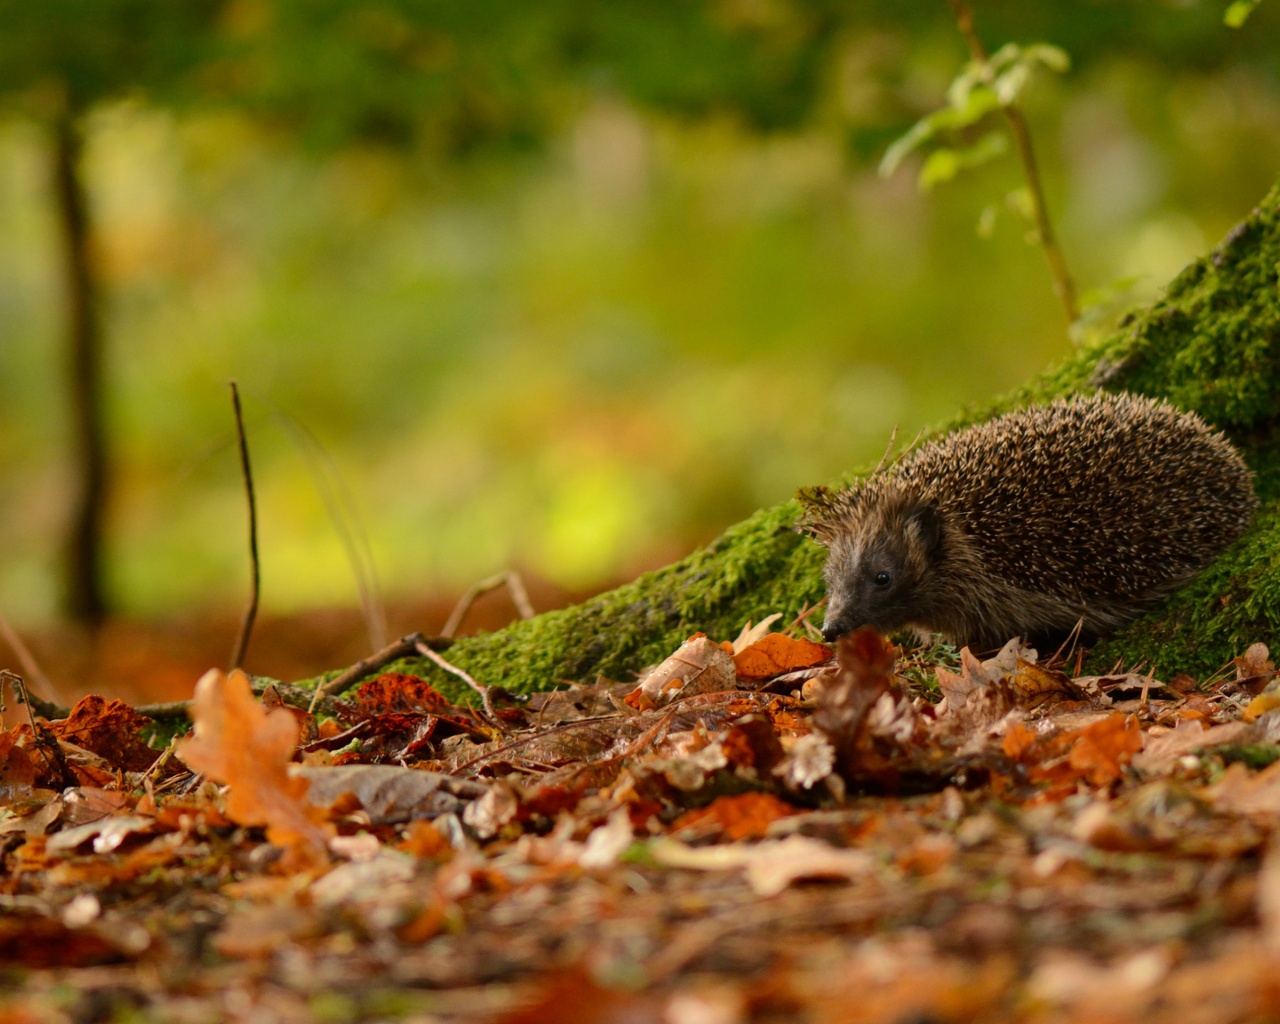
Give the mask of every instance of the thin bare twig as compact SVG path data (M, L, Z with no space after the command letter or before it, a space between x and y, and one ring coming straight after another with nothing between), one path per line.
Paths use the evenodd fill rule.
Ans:
M507 734L508 730L503 726L491 701L491 688L478 682L462 669L453 665L424 643L419 643L415 646L418 652L443 670L458 677L480 695L483 708L490 724L500 733Z
M492 704L491 688L480 683L463 670L444 659L432 646L438 644L446 647L448 641L444 638L428 638L418 631L399 639L376 653L356 663L331 680L317 687L309 709L313 711L321 696L340 692L365 676L399 659L416 653L422 655L442 669L460 678L474 691L480 695L485 713L490 720L486 724L503 733L507 731L502 725Z
M61 704L66 703L66 698L41 669L30 651L2 613L0 613L0 634L14 653L27 678L34 680L41 691L55 702Z
M821 636L821 631L809 621L809 616L826 605L828 598L824 597L812 605L805 605L787 628L787 632L794 630L798 627L802 628L812 636Z
M397 660L415 653L420 643L424 645L428 642L421 632L415 632L393 642L381 650L357 662L329 681L316 687L315 693L308 710L314 712L317 704L322 696L338 693L365 676Z
M232 381L230 385L238 440L242 475L247 495L249 518L249 541L252 576L252 586L250 602L246 609L231 657L230 666L232 670L241 667L246 653L257 612L260 594L260 569L257 539L256 501L247 442L243 420L239 394L236 382Z
M304 687L281 683L269 679L250 677L251 692L260 697L268 687L274 686L281 699L289 705L314 712L317 707L327 715L337 710L336 703L325 695L318 698L315 692ZM137 705L135 711L155 721L171 721L190 717L191 700Z
M151 784L153 779L157 777L161 771L175 756L177 740L175 736L140 778L135 788L140 787L144 788Z
M336 464L313 431L301 421L281 410L277 410L277 415L311 470L311 477L345 553L354 576L371 647L375 651L387 645L387 619L373 553L354 500Z
M1063 663L1074 653L1081 636L1085 618L1081 616L1071 631L1058 648L1045 662L1046 666L1058 663L1060 656Z
M56 767L64 787L74 787L78 780L71 770L64 753L56 737L37 721L32 698L22 676L7 670L0 669L0 686L7 681L13 688L18 700L26 706L29 721L36 744L52 767Z
M1017 103L1002 104L1001 108L1012 133L1031 197L1032 215L1041 246L1045 253L1054 282L1054 287L1064 308L1069 324L1073 324L1080 318L1074 282L1050 219L1028 124ZM980 68L989 68L989 56L975 29L973 14L967 0L948 0L960 31L966 41L975 64Z
M464 770L490 758L528 744L537 740L585 726L598 724L602 722L615 720L618 716L611 714L562 723L545 729L532 732L484 752L450 770L449 775L456 775Z
M527 619L534 617L535 613L522 580L518 573L509 570L481 581L470 588L456 604L440 635L446 638L453 637L477 599L487 593L504 586L508 588L518 611L522 618Z

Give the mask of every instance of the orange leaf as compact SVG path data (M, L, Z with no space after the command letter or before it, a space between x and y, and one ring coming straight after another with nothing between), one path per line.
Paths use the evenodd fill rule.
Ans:
M1116 714L1083 728L1071 749L1070 765L1076 771L1086 776L1089 782L1097 786L1106 786L1120 778L1123 765L1142 749L1143 739L1136 717Z
M732 841L765 834L770 824L778 819L798 813L797 808L768 793L749 792L741 794L721 796L707 806L687 812L672 825L673 831L697 824L701 830L716 826Z
M80 699L71 710L67 718L49 723L49 731L59 738L91 751L109 762L110 767L133 771L146 771L161 753L148 746L138 735L140 729L152 721L120 700L91 694Z
M177 753L189 767L229 786L226 810L229 818L241 825L267 825L267 840L282 846L301 846L322 854L329 829L324 823L324 811L305 802L309 782L287 773L300 730L294 717L281 711L267 711L253 697L246 674L236 669L229 675L213 669L198 681L192 706L195 737L181 742Z
M1002 740L1002 749L1005 755L1014 761L1019 761L1036 743L1038 736L1035 731L1022 722L1015 722L1010 727Z
M737 677L743 679L768 679L783 673L813 666L830 660L833 654L830 647L801 638L792 638L780 633L771 633L732 657Z
M27 751L16 743L18 732L14 731L0 731L0 800L8 805L32 797L36 771Z

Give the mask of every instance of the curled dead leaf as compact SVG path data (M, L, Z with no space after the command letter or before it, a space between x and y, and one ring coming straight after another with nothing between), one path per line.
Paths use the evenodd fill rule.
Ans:
M662 706L679 697L688 697L696 694L734 689L736 682L735 666L731 656L720 646L702 634L695 634L645 677L635 692L656 707Z

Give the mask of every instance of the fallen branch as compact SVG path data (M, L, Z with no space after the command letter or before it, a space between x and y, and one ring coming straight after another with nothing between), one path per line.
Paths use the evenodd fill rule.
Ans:
M292 706L314 713L317 708L324 714L333 715L338 709L338 703L328 696L319 696L309 688L296 686L261 677L250 677L251 692L260 697L267 688L274 686L282 701ZM138 705L135 711L155 721L172 721L190 717L190 701L178 701ZM57 717L66 717L64 711Z

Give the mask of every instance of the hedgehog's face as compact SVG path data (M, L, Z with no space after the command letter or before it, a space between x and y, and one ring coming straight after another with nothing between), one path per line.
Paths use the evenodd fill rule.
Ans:
M937 554L940 537L939 517L933 506L919 505L888 515L874 517L874 521L864 520L855 529L831 539L825 573L828 601L823 628L824 639L830 642L864 624L885 632L893 631L918 620L922 612L922 585Z

